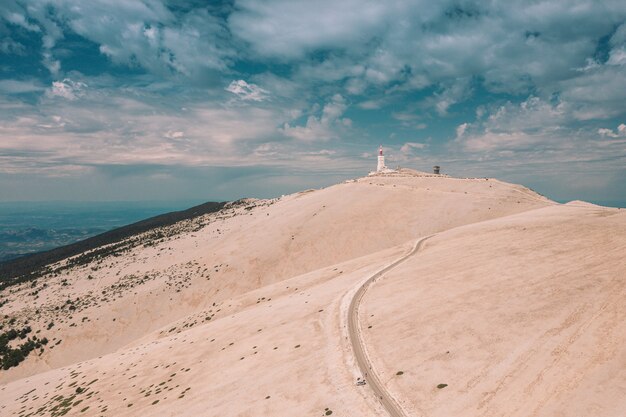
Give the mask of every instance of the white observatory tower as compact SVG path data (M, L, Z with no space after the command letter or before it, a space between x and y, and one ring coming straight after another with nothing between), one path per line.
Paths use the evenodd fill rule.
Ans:
M382 172L386 170L387 168L385 165L385 164L382 145L381 144L379 148L378 161L377 168L377 172Z
M376 171L372 171L367 175L387 174L391 174L397 172L397 171L387 168L385 164L385 158L383 153L383 149L382 145L380 145L378 155L377 167Z

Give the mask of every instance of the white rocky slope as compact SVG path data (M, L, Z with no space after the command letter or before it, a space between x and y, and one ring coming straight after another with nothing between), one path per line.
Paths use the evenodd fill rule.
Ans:
M486 254L498 250L488 233L480 239L485 221L520 213L541 213L556 204L525 188L491 179L461 179L427 176L405 171L401 175L368 177L323 189L294 194L277 200L248 201L224 210L136 238L138 244L121 254L62 271L59 275L40 278L35 285L25 284L4 290L2 312L18 326L27 324L51 341L39 357L35 352L16 368L0 372L0 413L10 415L232 415L321 415L331 411L336 415L381 415L383 411L366 388L353 385L358 376L345 328L345 316L350 297L366 277L409 250L416 238L469 224ZM396 326L386 323L391 335L372 338L372 360L386 376L390 371L389 354L416 355L411 349L390 348L381 341L394 342ZM410 300L420 283L415 281L415 288L399 287L398 293L364 300L364 308L382 308ZM456 268L471 256L460 248L439 254L442 270L448 264ZM412 408L411 398L422 398L412 385L402 386L390 382L390 389ZM519 236L511 233L497 245L515 243ZM550 266L542 263L525 267L544 272ZM496 274L497 268L483 261L488 273ZM410 329L415 318L401 322ZM507 258L497 258L497 263L507 265ZM506 254L514 261L516 252Z

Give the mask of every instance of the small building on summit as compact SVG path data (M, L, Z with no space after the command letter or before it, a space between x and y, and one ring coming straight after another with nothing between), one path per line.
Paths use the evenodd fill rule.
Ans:
M377 172L381 172L387 168L385 164L383 150L382 145L380 145L379 150L378 157Z
M370 173L370 175L381 173L391 173L396 172L396 170L390 169L385 165L385 159L382 145L380 145L378 155L378 160L377 167L376 171Z
M440 167L439 165L433 166L433 171L431 172L420 171L409 168L403 168L399 166L395 169L388 168L386 165L384 152L382 144L379 147L377 158L377 166L375 170L369 172L368 176L388 176L393 177L402 176L425 177L450 177L445 174L441 174ZM364 154L367 158L371 158L371 154Z

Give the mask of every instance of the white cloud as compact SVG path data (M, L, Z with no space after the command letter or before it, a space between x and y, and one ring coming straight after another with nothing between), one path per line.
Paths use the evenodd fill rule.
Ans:
M324 107L322 112L321 123L328 125L333 121L337 119L346 111L347 105L345 98L338 94L335 94L331 99Z
M301 94L301 85L290 77L288 78L278 76L269 72L258 74L251 78L256 84L263 85L266 90L271 91L271 96L291 100L298 100L302 99Z
M225 90L230 92L238 96L241 100L250 101L254 101L258 102L266 100L269 96L269 92L258 86L254 84L248 83L243 80L233 80Z
M174 139L180 139L184 137L184 132L180 131L173 131L169 130L171 131L167 131L164 136L167 138Z
M454 144L461 145L462 149L471 152L501 152L526 150L534 147L539 148L561 144L567 139L566 132L561 126L572 121L573 117L567 105L561 102L553 104L534 96L530 96L524 101L518 104L508 102L502 105L491 108L489 112L483 109L486 114L472 123L463 123L457 126Z
M539 144L547 142L546 136L540 135L530 135L522 132L499 133L487 131L482 133L478 133L467 137L460 137L464 149L471 152L498 152L516 150L521 150L534 148Z
M216 82L214 71L223 71L239 58L265 60L269 58L294 65L291 79L300 89L315 88L317 81L342 83L342 90L352 95L361 95L373 88L410 91L434 86L440 89L422 104L442 116L447 115L452 107L471 96L470 80L477 76L490 91L521 93L531 90L540 95L560 91L566 100L583 102L577 114L580 120L614 117L623 88L613 88L624 83L626 8L619 2L609 2L598 8L593 0L578 0L575 8L556 1L546 1L531 5L521 0L483 3L415 0L397 0L382 4L374 0L319 1L289 0L239 1L226 20L202 8L179 8L175 14L162 0L131 2L120 0L92 0L88 9L78 0L59 0L51 10L48 0L31 0L27 7L13 0L7 0L2 14L3 18L43 36L42 62L56 78L64 76L55 46L68 30L98 44L101 52L117 64L140 66L161 77L184 75L197 81ZM618 27L612 35L607 63L594 61L598 39L609 35L611 27ZM379 108L383 103L370 99L359 104L361 108ZM258 95L250 91L244 99L257 102ZM298 93L289 90L290 98ZM571 71L585 67L586 71Z
M626 110L624 103L626 103L626 65L602 65L586 71L577 77L565 80L559 83L561 90L560 98L572 106L572 113L577 120L606 119L624 114Z
M140 90L124 91L117 89L101 90L98 94L86 89L79 83L64 80L56 83L36 105L10 106L0 97L0 145L0 153L3 157L1 172L19 174L43 173L48 176L56 172L77 172L66 167L134 166L138 167L149 164L169 166L236 166L272 163L270 159L261 161L249 152L259 143L267 142L278 136L275 120L280 120L281 114L274 110L249 107L226 108L210 103L187 103L187 111L175 111L153 100L153 96ZM83 92L81 99L74 99Z
M372 110L379 109L382 107L382 103L380 101L376 100L367 100L358 104L358 107L362 109L368 110Z
M423 104L445 116L454 104L464 101L473 93L468 90L468 81L477 75L490 91L519 93L564 91L558 83L575 68L580 68L596 52L597 40L609 34L612 26L622 24L626 16L626 6L619 2L603 3L601 8L592 0L578 0L575 7L562 2L546 1L530 5L523 1L499 1L486 3L414 0L398 0L382 4L372 1L314 2L291 0L270 0L262 2L243 0L229 18L230 31L249 44L254 53L296 63L300 70L297 74L304 81L326 80L344 81L349 94L362 94L370 86L403 86L409 89L421 89L430 85L440 85L444 88ZM624 54L621 26L612 37L609 64L621 64ZM308 54L320 50L341 52L325 54L324 58L301 62ZM373 108L374 102L367 100L361 104L362 108ZM454 80L466 80L460 84Z
M427 147L427 144L414 142L406 142L400 149L401 152L406 155L407 154L411 154L415 150L421 150Z
M469 81L466 79L458 79L446 86L440 91L435 93L431 96L422 101L421 106L423 108L432 108L441 116L446 116L451 106L465 100L470 95L471 91Z
M163 76L174 73L196 78L205 76L207 70L220 70L226 68L225 62L233 53L227 43L228 31L222 22L202 7L176 17L161 0L128 1L120 0L92 0L86 8L81 0L67 0L55 2L52 9L48 0L31 0L25 8L13 0L7 0L10 13L5 13L3 17L32 31L42 33L42 62L56 78L61 72L61 65L54 48L67 30L98 44L100 52L106 55L115 63L142 67L153 73Z
M254 152L255 155L262 157L269 157L274 156L279 154L279 151L275 143L263 143L255 148L253 152Z
M305 126L293 126L286 122L281 129L284 135L302 141L329 140L337 137L339 132L342 127L350 127L352 123L350 119L342 118L341 117L347 108L347 102L343 96L336 94L330 100L322 109L321 116L317 117L313 115L308 116Z
M457 138L461 138L465 133L469 125L468 123L464 123L456 127L456 136Z
M347 47L363 41L362 33L377 33L386 20L384 17L393 6L370 0L363 1L351 0L338 2L331 0L321 0L317 2L285 0L262 2L251 0L242 0L237 3L237 9L229 18L230 28L237 36L251 44L256 52L265 56L286 57L292 58L301 57L309 51L326 47Z
M18 12L12 11L5 9L2 15L7 21L13 24L21 27L29 31L34 32L38 32L40 31L39 27L28 22L25 16Z
M542 171L557 172L570 172L575 165L578 170L587 168L595 172L609 173L621 166L626 156L625 140L626 134L626 124L620 124L615 130L603 128L580 127L576 113L578 108L567 102L556 102L552 103L532 95L520 104L509 103L489 109L484 109L485 115L471 124L464 123L457 127L456 137L448 146L450 156L456 155L457 160L475 161L482 167L490 167L496 172L524 172L532 176ZM597 135L612 140L597 141Z
M626 23L619 26L613 35L610 40L610 44L612 48L609 54L609 58L607 61L607 65L626 65Z
M558 126L571 121L574 117L571 111L571 106L564 102L551 103L538 97L531 96L520 103L513 103L509 102L494 109L485 121L486 128L492 131L504 132L511 131L530 131Z
M42 54L42 63L48 70L52 76L57 77L60 73L61 69L61 65L60 61L54 58L51 52L45 50Z
M335 137L335 133L330 130L328 126L323 125L320 121L320 119L313 116L309 116L305 125L303 126L293 126L286 122L282 128L283 135L302 141L327 140Z
M80 97L84 95L84 91L87 86L85 83L78 81L74 81L68 78L61 81L53 81L51 88L47 92L48 96L53 97L60 97L69 100L75 100Z
M598 134L600 134L600 136L613 138L626 137L626 124L623 124L623 123L618 126L616 132L611 129L606 128L602 128L598 129Z

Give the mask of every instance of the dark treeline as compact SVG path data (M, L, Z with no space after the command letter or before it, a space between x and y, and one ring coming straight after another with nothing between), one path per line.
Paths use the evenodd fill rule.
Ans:
M159 227L168 226L180 221L194 218L205 214L220 211L224 206L226 202L208 202L185 210L172 212L153 217L125 226L114 229L78 242L46 251L28 255L0 263L0 290L11 285L37 278L50 271L45 267L62 260L100 247L118 242L135 235L146 232Z

